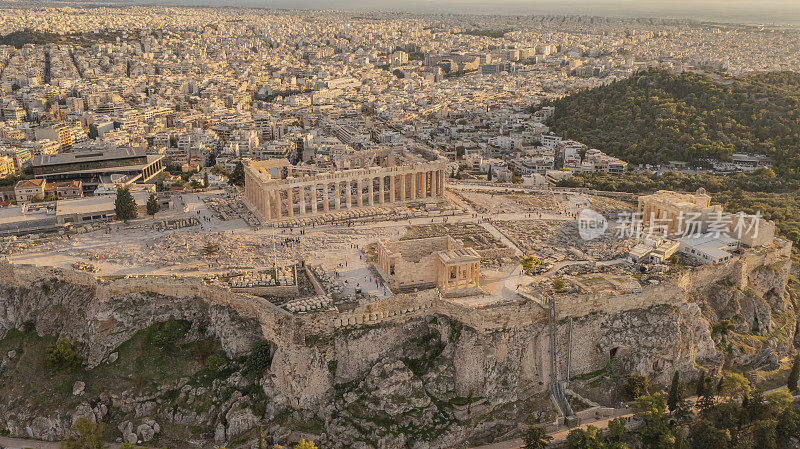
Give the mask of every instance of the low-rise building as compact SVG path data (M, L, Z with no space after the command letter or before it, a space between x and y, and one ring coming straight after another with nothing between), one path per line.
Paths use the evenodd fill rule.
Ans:
M26 204L36 199L43 200L45 197L46 180L42 179L32 179L28 180L22 180L17 182L14 189L16 201L19 204Z

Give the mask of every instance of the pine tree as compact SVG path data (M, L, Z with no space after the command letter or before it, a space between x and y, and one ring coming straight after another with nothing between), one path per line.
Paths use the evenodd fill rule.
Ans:
M667 404L670 412L675 412L678 406L684 399L684 388L680 381L680 373L677 371L675 371L669 391L668 396Z
M490 181L491 181L493 177L493 173L492 166L490 166L489 169L487 176L487 180Z
M151 193L148 199L146 206L147 210L147 214L154 217L156 213L160 211L161 206L157 199L155 195Z
M796 394L800 388L798 386L798 382L800 379L800 354L795 356L791 370L788 377L788 387L790 391Z
M207 170L204 174L203 181L203 186L204 188L208 188L209 182L209 178Z
M136 218L138 214L135 201L128 188L118 188L115 203L115 211L117 219L120 219L126 221Z

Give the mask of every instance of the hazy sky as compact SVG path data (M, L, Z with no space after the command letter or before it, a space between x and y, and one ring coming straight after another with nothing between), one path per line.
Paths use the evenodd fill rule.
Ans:
M244 6L278 8L361 10L395 10L419 12L460 12L480 14L581 14L626 17L665 17L749 23L761 23L800 24L800 0L487 0L483 1L471 0L227 0L161 0L162 3L193 5ZM133 0L137 3L150 3L150 0Z

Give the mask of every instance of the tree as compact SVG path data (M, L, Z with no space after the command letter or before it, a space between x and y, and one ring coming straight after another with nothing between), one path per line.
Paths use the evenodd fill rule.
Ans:
M677 409L679 405L684 399L685 394L684 387L680 381L680 373L676 370L672 379L671 385L669 390L667 402L669 410L674 413Z
M719 392L732 398L740 398L749 393L750 389L750 382L745 377L738 373L729 373L725 373L722 378Z
M648 393L649 383L647 376L637 373L628 376L626 387L626 390L631 397L635 399Z
M525 449L545 449L553 438L552 436L546 434L545 430L541 427L534 426L530 426L523 436L524 446Z
M309 440L309 441L304 440L306 439L301 439L299 442L294 445L293 449L318 449L314 442Z
M785 389L781 389L768 393L765 398L767 403L772 411L779 413L787 409L794 399L790 392Z
M624 442L627 438L626 419L621 417L609 421L608 425L609 433L609 438L612 443L620 443Z
M716 405L716 401L712 391L709 387L703 395L698 399L696 403L696 407L700 410L701 413L709 411Z
M552 281L552 285L555 291L560 291L564 289L565 285L565 283L563 279L559 277L555 277Z
M707 384L706 378L705 371L700 371L700 374L697 382L696 389L696 396L700 397L704 395L705 395Z
M206 188L209 186L209 180L208 171L205 171L203 177L203 187Z
M795 356L788 378L787 385L789 389L792 393L797 394L800 387L798 385L798 381L800 381L800 354Z
M667 405L663 395L659 394L639 396L634 402L633 408L635 413L642 419L643 423L638 432L644 446L651 448L671 448L674 443L674 438L671 433L666 415Z
M487 179L488 181L492 181L493 176L493 172L491 164L490 166L487 175Z
M602 434L597 427L590 425L585 429L577 428L570 431L567 436L567 447L570 449L589 449L600 448L605 446L603 441Z
M105 423L96 423L82 417L77 420L71 429L77 435L61 442L60 445L61 449L104 449L108 447L102 440L102 435L105 429Z
M779 447L789 447L791 439L800 439L800 412L792 408L788 408L779 418L776 427L776 437Z
M126 221L136 218L138 215L137 206L133 197L127 187L122 187L117 189L117 193L115 203L115 211L117 219L120 219Z
M156 196L151 193L148 199L146 206L147 210L147 214L154 217L156 213L160 211L161 206Z
M245 183L244 170L243 165L240 161L236 166L234 170L228 177L230 184L242 187Z
M731 435L728 429L718 429L708 420L702 419L693 425L691 429L691 435L693 443L693 447L712 449L727 449L731 441Z

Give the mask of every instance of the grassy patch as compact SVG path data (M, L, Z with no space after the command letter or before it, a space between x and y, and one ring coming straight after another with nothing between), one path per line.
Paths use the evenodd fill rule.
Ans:
M37 335L33 329L24 331L10 330L4 339L0 340L0 353L4 354L13 349L18 353L0 378L0 396L12 402L12 409L18 407L33 411L41 411L51 415L53 411L74 409L80 402L87 401L92 402L103 392L139 391L143 394L152 393L161 385L175 385L182 378L205 379L209 385L215 378L232 372L225 369L213 371L205 367L204 361L198 359L194 343L185 343L185 334L190 327L188 322L175 320L157 324L137 332L115 350L119 355L118 360L111 364L104 362L92 369L53 370L47 367L45 361L48 347L56 343L55 337ZM86 383L85 394L81 396L72 396L72 385L79 380ZM218 357L224 355L216 342L210 348L206 348Z

